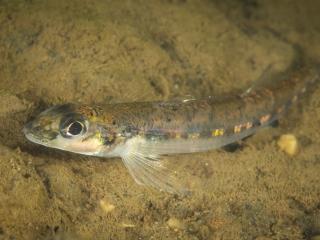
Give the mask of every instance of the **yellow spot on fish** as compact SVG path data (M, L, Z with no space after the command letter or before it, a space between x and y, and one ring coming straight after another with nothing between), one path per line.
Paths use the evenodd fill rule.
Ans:
M253 123L251 122L247 122L247 123L236 125L234 128L234 133L239 133L241 132L243 128L248 129L250 129L253 125Z
M181 134L180 133L176 133L175 137L176 139L180 139L181 138Z
M212 136L220 136L224 135L224 129L216 129L212 131Z
M261 124L265 123L270 119L271 115L269 114L267 115L265 115L260 118L260 120Z
M104 140L101 133L100 132L96 132L95 137L100 143L104 142Z
M91 121L96 122L97 121L97 117L96 116L92 116L90 119Z
M241 125L236 125L234 128L234 133L238 133L242 131L241 130L242 125L240 124Z
M250 129L253 125L253 123L251 122L247 122L245 125L246 129Z
M193 134L188 134L188 138L194 139L198 139L200 136L200 134L198 133L191 133Z

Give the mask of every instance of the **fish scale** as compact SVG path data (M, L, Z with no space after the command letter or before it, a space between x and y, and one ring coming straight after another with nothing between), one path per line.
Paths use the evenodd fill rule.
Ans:
M180 101L166 103L168 102L138 102L107 105L99 117L104 120L110 118L106 123L121 126L129 126L132 130L132 136L137 135L150 137L155 136L162 137L166 139L175 138L202 138L219 137L225 135L229 135L238 134L251 128L267 125L286 111L291 104L301 97L307 88L310 88L317 78L317 74L311 69L299 69L278 85L252 92L243 96L239 95L231 97L213 98L198 100L191 100L186 102Z

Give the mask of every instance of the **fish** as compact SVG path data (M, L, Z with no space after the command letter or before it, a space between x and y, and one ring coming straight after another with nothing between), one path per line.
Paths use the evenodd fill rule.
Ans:
M23 131L27 139L34 143L66 151L87 155L108 158L121 158L124 164L133 178L138 184L152 187L167 192L181 194L188 192L188 188L182 185L175 171L165 166L161 156L165 155L209 151L222 147L250 136L260 129L269 125L287 112L288 108L315 86L319 81L319 72L315 65L301 64L291 68L270 81L247 89L239 93L216 97L208 97L201 99L190 99L166 101L125 102L90 105L69 103L54 106L39 114L34 120L29 122L24 126Z

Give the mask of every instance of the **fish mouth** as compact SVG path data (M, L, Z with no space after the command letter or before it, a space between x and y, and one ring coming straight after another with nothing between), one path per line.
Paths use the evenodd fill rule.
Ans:
M33 134L31 132L27 131L24 129L23 129L25 136L29 141L34 143L42 145L46 145L46 143L38 138Z
M29 123L25 124L22 130L22 132L27 136L30 132L31 127L32 129L32 122L27 122Z
M28 122L23 128L22 131L27 139L32 142L34 142L35 139L31 131L32 127L32 122Z
M42 139L40 139L40 137L34 134L32 130L33 124L32 122L28 122L23 128L22 131L27 139L32 142L38 144L42 145L46 145L46 142Z

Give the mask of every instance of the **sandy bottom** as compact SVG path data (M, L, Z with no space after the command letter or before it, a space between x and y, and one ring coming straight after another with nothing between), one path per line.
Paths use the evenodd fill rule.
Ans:
M188 175L187 181L197 189L192 195L184 197L163 193L136 185L119 159L100 159L67 153L35 145L26 140L21 130L24 123L44 109L57 103L72 102L92 103L96 102L168 99L191 95L195 97L226 94L243 88L258 79L269 66L279 70L286 68L294 57L294 45L300 45L309 56L316 59L320 58L320 1L255 1L199 1L193 0L127 1L54 1L24 1L1 1L0 12L0 239L257 239L320 239L320 88L316 89L282 119L278 127L266 129L248 139L234 151L220 150L196 154L171 156L169 160L175 161ZM286 133L294 134L299 142L299 153L292 157L279 150L276 143L279 136Z

